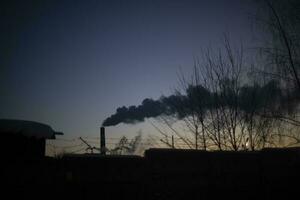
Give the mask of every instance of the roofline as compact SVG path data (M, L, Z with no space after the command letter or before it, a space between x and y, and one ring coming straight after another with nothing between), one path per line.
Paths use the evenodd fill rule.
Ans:
M64 135L64 133L62 132L54 132L54 135Z

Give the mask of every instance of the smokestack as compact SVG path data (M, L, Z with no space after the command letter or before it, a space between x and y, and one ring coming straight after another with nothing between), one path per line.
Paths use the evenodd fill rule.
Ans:
M106 151L105 138L105 127L101 127L100 130L100 154L102 155L106 155Z

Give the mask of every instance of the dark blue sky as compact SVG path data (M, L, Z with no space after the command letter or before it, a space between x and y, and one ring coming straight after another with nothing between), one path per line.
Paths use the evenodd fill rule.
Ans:
M209 46L213 48L219 46L223 33L228 33L234 42L242 41L246 46L252 42L251 25L249 15L252 11L250 1L230 0L191 1L185 0L125 1L34 1L8 1L1 4L1 64L0 85L1 91L0 118L14 118L38 121L49 124L54 128L65 133L69 137L76 137L80 135L97 135L99 127L104 119L115 112L116 108L123 105L137 105L146 97L158 99L162 94L167 95L171 93L173 88L178 86L177 74L180 68L188 75L193 65L193 57L201 55L201 51ZM122 124L114 128L110 128L110 132L121 135L148 126L144 124L128 126Z

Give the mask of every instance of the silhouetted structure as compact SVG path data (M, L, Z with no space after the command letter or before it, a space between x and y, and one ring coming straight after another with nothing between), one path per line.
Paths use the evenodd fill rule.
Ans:
M3 180L7 187L18 190L20 194L30 197L37 195L39 197L47 193L47 197L54 198L58 196L63 197L81 199L89 199L95 196L101 199L149 199L199 199L203 200L220 199L274 199L286 199L298 194L300 175L300 148L290 148L286 149L265 149L253 152L249 151L234 152L228 151L221 151L211 152L195 150L153 149L145 151L145 157L133 156L103 156L98 154L66 155L62 159L48 158L27 162L9 163L6 175ZM51 187L51 192L47 189Z
M106 155L106 149L105 134L105 127L101 127L100 130L100 151L101 155Z
M1 119L0 122L1 146L1 151L5 156L11 160L13 159L35 158L43 158L45 155L45 145L46 139L55 139L55 135L62 135L62 133L54 131L51 127L45 124L40 123L31 121L17 120Z

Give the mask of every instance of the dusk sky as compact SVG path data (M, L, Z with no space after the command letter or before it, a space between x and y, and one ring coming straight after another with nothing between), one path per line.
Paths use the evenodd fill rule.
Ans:
M178 85L177 73L181 70L188 76L193 66L193 57L201 55L201 51L209 46L213 48L218 47L224 33L228 33L233 42L243 42L245 46L251 46L253 40L251 15L251 1L231 0L190 1L185 0L111 1L75 1L9 1L1 4L0 90L1 88L0 118L32 120L51 125L55 130L64 132L66 138L72 138L83 136L99 136L99 128L103 120L115 112L116 108L121 106L139 105L144 98L158 99L162 95L170 95ZM151 133L150 125L145 123L130 125L120 124L116 127L108 127L106 133L116 136L134 133L141 129L146 135Z

